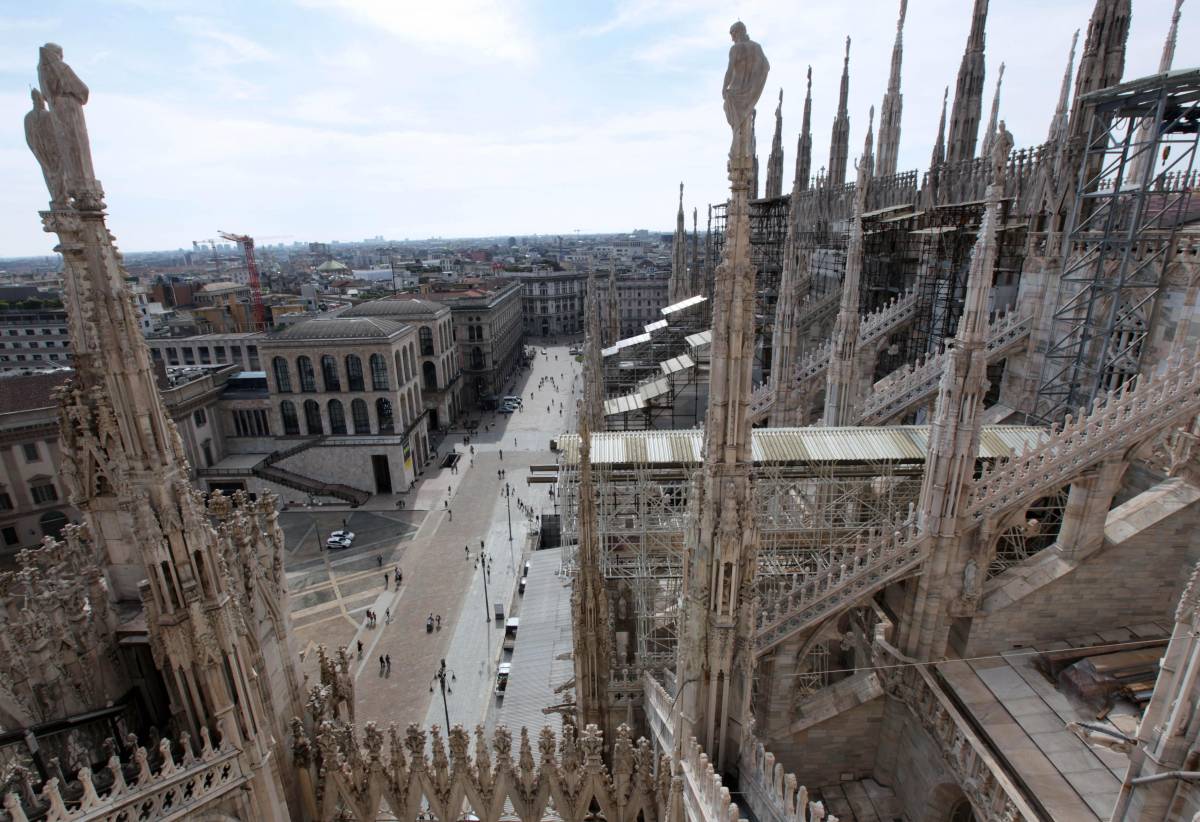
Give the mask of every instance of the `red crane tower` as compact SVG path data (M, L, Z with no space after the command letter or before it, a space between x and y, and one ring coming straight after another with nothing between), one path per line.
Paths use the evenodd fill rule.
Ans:
M261 293L260 280L255 259L254 248L254 239L248 235L240 235L219 231L219 235L225 239L240 244L244 253L247 269L251 293L253 317L253 331L261 331L266 329L265 310Z

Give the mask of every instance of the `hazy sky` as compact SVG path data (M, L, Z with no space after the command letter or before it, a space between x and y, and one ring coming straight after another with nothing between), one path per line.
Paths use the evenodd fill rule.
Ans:
M807 64L813 65L814 171L826 164L845 35L851 34L851 157L860 153L869 109L884 93L899 0L731 2L700 0L619 0L612 2L496 0L39 0L0 0L0 121L0 256L46 253L54 246L36 215L49 199L21 129L40 44L53 40L92 92L87 114L97 175L105 187L112 228L124 250L174 249L228 230L275 238L315 240L588 232L673 227L678 182L684 180L688 209L725 198L728 134L719 97L731 21L742 18L773 64L758 119L758 144L765 169L777 89L784 87L785 180L792 178ZM1085 30L1094 0L992 0L987 36L986 118L997 66L1007 62L1001 112L1020 147L1044 141L1073 30ZM944 85L953 85L969 24L970 0L910 0L905 35L901 169L927 166ZM1155 72L1173 0L1134 0L1126 78ZM1176 68L1184 66L1200 39L1200 0L1184 6Z

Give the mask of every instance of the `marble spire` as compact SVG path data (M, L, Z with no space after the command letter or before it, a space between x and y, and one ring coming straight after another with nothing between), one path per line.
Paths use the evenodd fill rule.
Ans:
M685 541L679 638L676 666L678 692L672 711L677 748L694 736L718 773L733 770L751 717L750 704L755 664L753 635L756 610L755 580L758 562L758 538L751 472L749 405L753 383L755 268L751 258L749 199L753 164L748 133L752 107L761 94L770 66L764 54L739 21L730 29L734 39L723 92L726 116L734 133L727 166L730 183L725 240L714 283L709 401L704 426L704 460L698 472Z
M971 26L957 78L955 96L951 110L946 160L949 164L974 159L981 116L984 85L985 55L985 33L988 8L988 0L974 0Z
M1176 44L1183 0L1176 0L1171 20L1160 58L1158 73L1171 71ZM1131 167L1124 178L1131 184L1140 186L1147 173L1152 171L1157 153L1157 146L1148 146L1133 157ZM1154 122L1149 118L1144 118L1140 124L1135 139L1136 145L1146 145L1153 137Z
M698 214L698 208L693 206L693 229L691 241L691 260L689 282L689 296L694 296L703 292L703 272L699 255Z
M750 191L751 199L758 199L760 187L759 185L760 177L759 173L760 169L757 152L756 133L756 121L757 111L753 110L750 116L750 137L752 168L751 185Z
M903 98L901 91L901 71L903 52L903 29L906 16L907 0L901 0L895 40L892 53L888 85L880 107L880 115L876 172L877 176L889 176L896 174L900 140Z
M980 155L984 157L990 156L991 149L994 143L998 120L998 113L1000 104L1002 83L1005 67L1003 61L999 67L990 114L984 137Z
M978 452L986 389L988 308L998 250L997 243L1007 162L1014 141L1001 121L989 158L991 177L986 196L986 205L971 255L963 311L956 336L949 342L930 429L928 451L917 513L919 529L933 540L930 559L907 598L898 645L906 654L917 659L941 658L945 650L950 620L955 608L970 607L978 600L981 574L969 546L959 537Z
M1087 33L1076 76L1074 96L1067 134L1072 142L1084 139L1088 129L1086 116L1081 104L1081 98L1088 93L1120 83L1123 74L1131 10L1131 0L1096 0Z
M937 133L931 154L930 164L927 175L927 182L922 189L922 199L924 207L928 208L938 204L939 200L939 188L946 158L945 153L945 143L948 95L949 90L947 86L944 91L943 101Z
M611 643L607 593L600 565L600 551L595 501L596 492L592 478L590 458L591 429L587 411L579 414L579 459L577 571L572 581L571 603L574 650L576 713L580 726L595 725L604 731L606 739L610 733L608 685L611 674ZM594 347L598 340L589 340L588 345Z
M764 197L769 198L779 198L782 194L782 178L784 163L784 158L782 144L782 109L783 91L781 87L779 94L777 107L775 111L775 125L768 162L766 186Z
M843 72L841 77L838 106L832 128L828 171L826 179L830 189L845 184L846 178L850 124L848 113L849 69L849 56L851 39L847 36L846 41Z
M809 65L807 72L807 86L800 133L797 146L797 154L795 170L794 191L806 190L810 183L812 155L811 115L812 97L812 71Z
M856 402L857 375L860 365L858 353L858 338L861 325L860 306L860 291L863 256L863 239L862 216L865 211L869 187L873 172L873 158L872 154L874 109L872 106L863 153L858 162L854 208L847 241L846 262L839 310L831 336L832 344L827 376L823 423L827 426L840 426L852 424Z
M1066 136L1069 117L1069 104L1072 78L1077 44L1080 32L1077 28L1073 35L1067 63L1061 83L1057 106L1049 128L1047 142L1054 144Z
M685 218L683 203L683 195L684 185L681 181L679 188L679 203L677 213L676 227L672 247L672 264L671 275L668 285L668 304L674 304L692 295L687 294L689 280L687 270L687 244Z

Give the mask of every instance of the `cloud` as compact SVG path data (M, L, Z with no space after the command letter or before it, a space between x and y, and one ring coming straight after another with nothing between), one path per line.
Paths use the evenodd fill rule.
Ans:
M275 62L278 58L270 49L243 35L223 29L215 22L207 18L188 15L180 15L175 18L175 23L203 42L195 50L205 64L223 66L254 62Z
M535 59L537 51L530 29L517 15L517 3L500 0L441 0L437 2L399 3L394 0L297 0L304 6L333 10L427 50L442 53L448 61L472 61L481 58L527 64Z

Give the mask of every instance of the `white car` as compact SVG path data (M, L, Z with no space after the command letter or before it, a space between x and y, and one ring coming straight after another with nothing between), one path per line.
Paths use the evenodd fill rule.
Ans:
M349 538L345 537L330 536L326 542L326 546L331 549L345 549L351 547L353 541Z
M353 541L355 537L355 533L347 530L335 530L329 534L329 539L345 539Z

